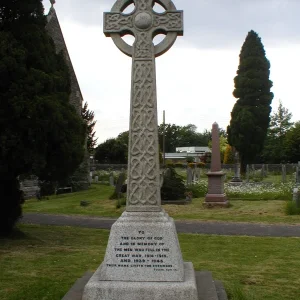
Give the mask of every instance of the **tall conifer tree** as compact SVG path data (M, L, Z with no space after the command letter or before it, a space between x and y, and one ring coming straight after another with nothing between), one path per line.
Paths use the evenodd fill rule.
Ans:
M89 110L88 108L88 104L89 103L85 102L82 108L81 116L83 118L87 125L87 148L90 154L91 153L95 150L95 147L97 143L98 138L95 137L96 131L95 133L94 128L97 122L98 121L94 120L94 111Z
M262 151L270 120L271 104L273 97L273 93L271 92L272 82L269 78L270 72L270 63L266 57L264 47L258 34L252 30L248 34L241 50L240 57L240 63L237 71L237 75L234 80L235 88L233 93L234 97L238 99L234 106L232 111L230 124L227 129L229 144L234 147L239 152L242 166L242 171L245 171L246 164L254 162L255 157Z
M21 214L21 193L19 189L18 176L24 174L35 174L43 180L62 180L73 173L82 160L84 152L85 126L81 118L69 103L70 84L68 68L65 63L62 55L55 54L55 48L53 42L45 30L46 21L41 0L3 0L0 4L0 188L2 196L0 198L0 235L10 231Z

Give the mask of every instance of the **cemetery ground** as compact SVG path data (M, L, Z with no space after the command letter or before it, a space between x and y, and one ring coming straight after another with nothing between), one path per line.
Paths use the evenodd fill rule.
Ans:
M51 226L29 225L18 225L20 232L16 232L12 238L0 240L0 300L60 300L74 283L79 278L88 270L93 271L98 267L104 256L109 233L107 230ZM299 277L300 261L299 238L284 238L200 235L196 234L178 234L184 261L192 261L196 270L210 270L215 278L223 281L230 300L299 300Z
M230 200L231 206L226 209L219 208L215 209L208 209L203 207L205 191L205 182L200 181L200 184L196 186L198 193L202 193L202 197L193 199L191 203L187 205L163 205L163 207L170 216L177 220L213 221L247 222L275 224L273 223L300 224L300 215L287 215L285 211L287 204L291 199L292 184L286 184L284 185L279 183L275 186L266 186L261 185L257 186L233 187L230 188L230 193L227 194ZM24 206L24 212L46 213L51 214L77 215L118 218L126 207L116 208L117 200L110 200L109 197L113 194L114 188L110 186L93 183L89 190L76 193L50 196L48 200L37 201L37 199L27 200ZM89 202L89 206L79 206L82 200Z
M61 299L74 283L79 278L88 270L93 271L99 266L104 256L109 234L108 230L73 227L47 226L18 224L19 231L12 238L0 240L0 300L48 300ZM180 233L179 239L184 261L192 261L196 270L210 270L213 274L214 278L223 282L230 300L284 300L299 300L299 275L300 263L299 238L230 236L192 234ZM194 198L189 205L162 205L170 216L178 220L248 222L271 224L275 223L300 224L300 215L290 216L285 213L286 203L291 200L291 184L277 183L273 186L258 185L257 190L249 185L245 189L236 187L228 189L231 207L227 209L221 208L207 209L202 206L204 197ZM27 200L24 206L24 212L70 215L78 215L117 218L124 210L124 206L118 209L116 205L117 200L108 200L114 190L112 186L93 183L88 191L51 196L40 201L36 199ZM201 181L197 186L198 194L205 193L205 182ZM82 200L88 202L89 206L79 206Z

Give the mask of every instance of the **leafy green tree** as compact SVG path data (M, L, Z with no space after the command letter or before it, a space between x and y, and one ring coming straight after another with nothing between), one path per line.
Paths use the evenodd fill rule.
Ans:
M271 104L274 94L270 91L273 83L269 80L270 70L270 63L266 57L264 47L258 34L254 31L250 31L247 36L240 53L240 63L237 71L237 75L234 80L235 84L235 89L233 93L234 97L238 99L234 106L232 111L230 124L227 128L228 138L229 144L234 147L240 153L241 167L243 173L248 163L253 163L255 158L262 151L270 120Z
M285 150L287 162L296 163L300 160L300 122L298 122L286 133L285 142Z
M224 158L223 163L226 164L233 164L235 163L234 156L234 152L232 147L231 146L227 144L224 155Z
M0 142L0 185L1 189L0 210L0 234L5 234L10 232L21 215L22 194L19 189L18 177L23 174L35 174L43 180L62 180L73 173L82 160L84 152L85 126L81 118L72 106L68 103L70 90L69 73L62 55L56 55L54 44L45 31L46 20L41 0L5 0L0 3Z
M88 109L88 104L86 101L83 106L81 114L83 118L87 125L87 148L90 154L91 153L94 151L98 138L95 137L96 132L94 130L95 124L96 126L97 121L94 120L94 112Z
M165 124L165 151L168 153L172 152L176 152L176 147L202 146L206 146L211 138L211 131L206 130L202 133L196 132L197 128L194 124L189 124L185 126L180 126L173 124ZM162 124L158 126L159 140L159 144L161 149L163 149L163 139L164 125Z
M293 122L291 122L292 114L288 110L288 109L284 107L281 101L280 102L277 111L272 114L271 117L270 125L265 143L264 149L262 154L262 158L264 162L271 163L280 163L286 161L286 155L284 150L285 148L285 139L287 132L293 127Z
M122 142L117 139L112 138L107 140L99 145L98 145L95 151L95 158L99 163L110 164L126 164L127 162L127 152L128 146L123 144Z

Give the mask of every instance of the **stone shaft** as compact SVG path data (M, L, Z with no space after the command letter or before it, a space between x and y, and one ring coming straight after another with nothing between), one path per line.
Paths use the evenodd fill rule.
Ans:
M155 64L155 57L168 50L174 42L177 36L183 34L183 15L182 11L177 11L172 1L168 0L160 1L166 8L165 14L158 14L153 11L153 0L118 0L110 13L104 13L104 32L106 36L112 37L119 50L132 57L132 73L129 141L128 166L127 191L127 205L126 210L131 212L154 211L161 211L160 185L159 146L158 142L157 117L156 77ZM153 37L159 33L166 33L167 35L161 46L156 47L153 43ZM120 37L126 34L131 34L135 36L135 41L132 47L124 43ZM135 10L130 14L123 14L122 11L131 3L135 3Z
M217 123L214 123L212 127L212 148L211 167L211 172L217 172L221 171L221 164L220 149L219 132L219 128Z

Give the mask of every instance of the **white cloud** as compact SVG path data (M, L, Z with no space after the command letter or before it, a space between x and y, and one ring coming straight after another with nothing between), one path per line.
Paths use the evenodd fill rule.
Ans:
M224 128L229 124L231 111L236 99L231 95L234 88L233 80L239 63L239 52L247 33L249 20L242 20L239 16L237 27L243 27L235 33L229 34L229 25L223 22L229 22L230 16L239 11L240 0L228 2L225 20L218 10L215 15L206 16L206 21L210 16L215 21L200 26L196 24L204 24L191 9L191 3L205 15L203 8L212 11L218 5L207 0L201 2L176 0L176 6L187 10L185 17L187 23L185 37L179 37L173 48L157 60L158 114L160 123L162 119L162 111L166 109L166 122L184 125L191 123L196 125L199 131L211 128L212 123L216 121ZM82 11L72 10L83 1L69 1L57 1L56 8L68 48L82 91L84 98L88 103L90 109L94 111L97 121L96 131L99 138L98 142L102 142L108 138L117 136L121 132L129 129L129 119L131 59L120 52L115 46L110 38L104 37L102 27L102 13L115 1L103 1L101 6L98 1L87 1L82 7ZM294 120L300 120L300 115L298 95L300 60L300 43L290 42L288 36L286 40L276 37L276 31L272 36L262 37L267 56L271 63L271 79L274 83L273 91L275 95L272 108L277 109L279 98L294 115ZM243 8L248 6L248 15L254 14L260 2L260 8L266 9L271 1L264 1L245 1ZM267 34L272 26L286 32L288 26L282 28L276 17L274 23L258 22L257 26ZM286 16L287 10L282 1L274 0L273 10L277 11L278 7L283 10L282 19ZM299 3L290 0L287 7L293 7ZM90 16L92 20L84 22L86 16ZM262 20L263 13L259 12L259 20ZM220 42L220 46L212 47ZM235 2L236 6L228 5ZM234 18L231 23L237 23ZM99 22L95 22L96 16Z

